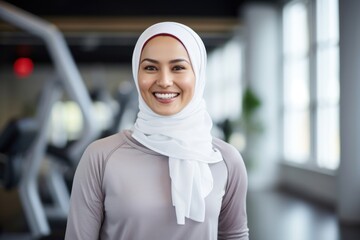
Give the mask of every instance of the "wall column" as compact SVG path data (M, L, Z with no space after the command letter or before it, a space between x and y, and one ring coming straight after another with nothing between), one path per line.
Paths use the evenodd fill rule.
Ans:
M340 116L341 148L341 160L338 172L338 212L340 221L350 223L360 223L360 29L353 24L360 22L360 16L359 12L360 6L360 1L344 0L339 1L340 15Z
M244 153L244 160L249 161L249 187L257 188L270 187L276 183L277 179L277 170L279 155L279 112L278 103L280 99L279 90L280 79L279 68L279 40L280 34L279 27L279 14L276 8L269 4L257 4L253 3L246 6L241 14L244 20L245 57L244 62L245 87L250 87L261 101L261 106L256 115L256 119L259 120L263 128L261 133L247 134L247 138L246 149Z

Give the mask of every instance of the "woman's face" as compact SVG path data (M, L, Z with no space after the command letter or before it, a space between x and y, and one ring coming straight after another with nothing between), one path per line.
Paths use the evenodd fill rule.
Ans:
M179 41L172 37L168 36L157 36L148 42L143 49L140 59L138 74L138 82L141 95L145 102L155 113L166 116L172 115L181 111L191 100L194 94L195 86L195 76L189 57L185 48Z

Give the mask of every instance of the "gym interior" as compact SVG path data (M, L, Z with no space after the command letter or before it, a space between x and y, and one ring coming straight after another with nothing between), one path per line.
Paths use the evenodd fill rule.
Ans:
M360 22L360 2L348 0L278 0L274 1L236 0L183 1L179 3L140 0L126 3L111 0L101 1L29 1L0 1L0 239L64 239L72 179L78 162L86 146L93 141L131 127L138 113L138 98L131 71L131 56L137 37L147 26L160 21L179 21L191 27L203 38L208 55L205 97L207 108L214 122L213 134L235 146L243 157L248 173L247 213L251 240L360 240L360 71L360 30L355 23Z

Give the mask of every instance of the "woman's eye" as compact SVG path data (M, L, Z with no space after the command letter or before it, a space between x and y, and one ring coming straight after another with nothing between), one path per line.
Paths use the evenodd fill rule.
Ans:
M155 71L156 69L156 67L154 66L145 66L144 69L148 71Z
M173 70L178 71L183 70L186 68L182 66L175 66L174 65Z

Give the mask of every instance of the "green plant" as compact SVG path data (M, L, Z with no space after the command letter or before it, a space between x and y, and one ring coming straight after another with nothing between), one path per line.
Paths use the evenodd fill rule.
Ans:
M257 111L261 106L261 104L262 104L260 99L250 87L247 87L244 92L243 98L242 101L242 112L241 121L243 126L242 126L246 133L249 134L262 131L262 125L255 115Z

